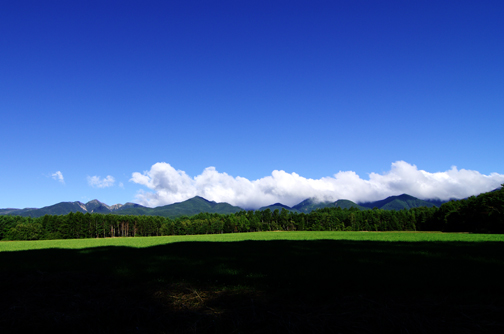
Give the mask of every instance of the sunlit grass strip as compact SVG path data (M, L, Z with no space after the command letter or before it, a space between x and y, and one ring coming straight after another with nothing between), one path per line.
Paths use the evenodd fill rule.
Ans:
M0 251L14 251L55 248L70 249L78 249L109 246L119 246L141 248L177 242L231 242L251 240L260 240L264 241L271 240L341 240L374 241L411 242L440 241L454 241L477 242L493 241L504 242L504 234L474 234L430 232L337 232L299 231L297 232L265 232L195 235L150 237L91 239L43 240L39 241L12 241L0 242Z

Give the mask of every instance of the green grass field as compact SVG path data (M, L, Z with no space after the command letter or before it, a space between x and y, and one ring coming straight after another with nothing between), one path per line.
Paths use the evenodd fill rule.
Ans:
M207 242L231 242L251 240L260 240L264 241L275 240L337 240L411 242L438 241L463 241L470 242L493 241L499 241L504 242L504 235L494 234L440 233L442 232L311 232L303 231L301 232L266 232L198 235L154 237L118 238L96 239L81 239L0 242L0 252L9 251L29 250L53 248L78 249L108 246L122 246L139 248L148 247L177 242L194 242L198 241Z
M499 333L504 331L504 235L384 232L268 232L256 233L166 237L9 242L0 242L0 281L4 289L0 301L0 328L2 332L41 331L92 333L266 333L281 332L296 333L317 332L365 333L376 332L401 333Z

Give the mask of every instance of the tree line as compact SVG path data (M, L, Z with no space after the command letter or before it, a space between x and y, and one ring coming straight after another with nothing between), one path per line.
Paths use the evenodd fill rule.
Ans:
M399 211L376 209L362 211L356 208L344 209L337 207L328 207L316 210L306 214L284 210L242 211L231 214L202 213L192 216L182 216L174 219L157 216L142 216L87 213L76 212L65 215L47 215L37 218L14 216L0 216L0 240L37 240L121 237L232 233L266 231L432 231L487 233L504 233L504 187L499 190L460 200L447 202L438 207L422 207Z

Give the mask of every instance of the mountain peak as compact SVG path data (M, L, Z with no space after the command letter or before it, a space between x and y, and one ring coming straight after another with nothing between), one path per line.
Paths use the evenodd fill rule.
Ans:
M187 200L187 201L196 200L201 200L208 203L213 203L213 204L217 203L215 201L211 201L204 198L200 196L195 196L192 198Z
M389 197L392 198L404 200L404 199L409 200L413 199L414 200L419 199L415 197L404 193L405 194L402 194L397 196L393 196Z
M203 200L207 202L211 202L210 201L202 197L197 195L198 196L194 196L194 197L189 199L189 200L194 199L198 199Z
M290 211L293 211L293 208L290 207L281 203L276 203L271 205L262 207L257 210L262 211L268 209L269 209L272 211L276 210L277 208L280 212L282 208Z
M293 206L292 209L308 213L314 210L330 206L334 206L334 202L320 200L320 199L313 197L304 200L298 204Z
M105 204L96 199L94 199L89 201L86 203L86 205L91 204Z

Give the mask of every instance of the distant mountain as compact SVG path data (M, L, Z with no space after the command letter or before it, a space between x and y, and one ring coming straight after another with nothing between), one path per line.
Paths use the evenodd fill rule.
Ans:
M185 215L190 216L203 212L225 214L234 213L243 210L237 206L233 206L227 203L217 203L213 201L209 201L201 197L197 196L185 201L164 206L152 208L145 207L134 203L128 203L113 211L112 214L125 215L153 215L174 218Z
M153 208L149 215L157 215L167 217L176 217L184 215L191 216L203 212L210 213L229 214L238 212L244 209L225 203L217 203L213 201L209 201L201 197L197 196L185 201L164 206ZM118 210L117 214L124 214L122 210Z
M396 210L409 209L419 207L429 207L438 206L434 204L434 203L418 199L418 198L405 194L397 196L390 196L383 200L372 202L363 203L359 203L362 207L372 208L376 207L380 209L387 210Z
M16 215L28 217L40 217L46 215L65 215L71 212L94 213L126 215L154 215L174 218L184 215L190 216L203 212L225 214L235 213L244 209L227 203L217 203L197 196L182 202L154 208L146 207L135 203L117 204L110 206L95 199L84 204L79 201L73 202L63 202L38 209L34 208L17 209L13 208L0 209L0 215ZM343 209L347 209L355 207L361 210L367 210L375 207L386 210L396 210L407 209L424 206L428 207L439 206L447 201L434 200L422 200L406 194L396 196L391 196L383 200L373 202L361 203L357 203L347 200L341 199L335 202L325 201L319 201L313 198L309 198L292 207L280 203L276 203L268 206L262 207L257 210L264 210L269 208L272 211L286 209L293 212L304 213L308 213L314 210L327 207L339 207Z
M308 213L319 208L330 207L334 206L334 202L326 201L320 201L314 198L309 198L292 207L293 209L298 211L301 212Z
M23 209L11 208L7 208L5 209L0 209L0 215L14 215L13 213L21 211L32 210L34 209L29 208Z
M335 202L327 201L320 201L315 198L309 198L304 200L298 204L291 207L284 205L280 203L277 203L259 208L258 210L261 211L269 209L273 212L277 208L280 212L283 208L292 212L303 213L309 213L315 210L327 207L340 207L343 209L348 209L352 207L355 207L361 210L368 210L369 208L364 207L357 204L349 200L339 200Z
M343 209L348 209L352 207L355 207L362 210L367 210L368 208L363 207L349 200L340 199L334 202L326 201L320 201L314 198L309 198L292 207L294 209L300 212L309 213L314 210L327 207L340 207Z
M213 201L209 201L201 197L198 196L182 202L154 208L150 208L134 203L118 204L110 206L97 200L90 201L84 204L78 201L74 202L63 202L38 209L0 209L0 215L16 215L35 218L46 215L65 215L71 212L93 213L127 215L154 215L174 218L179 216L186 215L190 216L202 212L226 214L238 212L243 209L226 203L217 203Z
M352 201L343 199L341 200L337 200L334 204L335 207L339 207L343 209L349 209L353 207L357 208L361 210L369 210L369 208L359 205Z
M458 200L454 198L453 198L449 200L432 199L424 199L425 202L428 202L433 204L438 207L439 207L443 204L452 200Z
M97 200L92 200L85 204L79 201L71 202L62 202L49 206L38 209L34 208L18 209L4 209L0 210L0 215L17 215L27 217L32 217L34 218L46 215L65 215L71 212L94 213L112 213L123 206L120 203L111 207Z
M276 210L277 208L280 212L283 208L284 209L295 212L299 212L299 211L286 205L280 203L276 203L271 205L262 207L257 210L259 211L263 211L267 209L270 209L272 212Z
M85 209L86 212L95 213L108 213L112 212L111 207L95 199L95 200L90 201L84 205L86 210Z
M152 208L146 207L135 203L127 202L127 203L123 205L119 204L116 205L119 206L114 209L115 206L110 207L113 209L113 213L119 214L130 215L148 215L148 214Z
M59 203L49 206L38 209L23 209L9 214L13 215L17 215L27 217L40 217L46 215L63 215L67 214L71 212L81 212L85 213L87 210L84 204L78 201L74 202L63 202Z
M424 201L432 203L438 207L439 207L443 204L452 201L456 201L461 199L455 198L451 198L447 200L433 199L424 199ZM490 193L491 192L495 192L501 190L502 187L499 187L495 189L488 192ZM462 199L467 199L472 196L469 196ZM473 196L477 196L479 195L475 195Z

